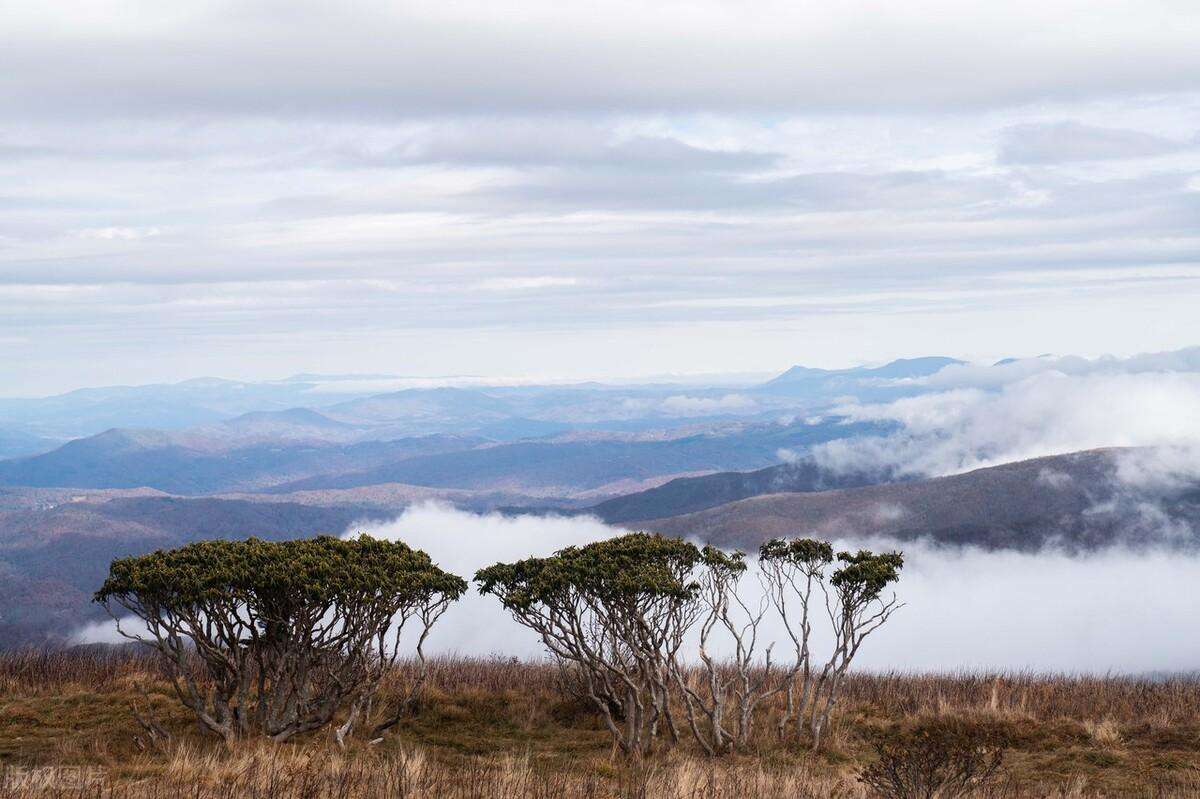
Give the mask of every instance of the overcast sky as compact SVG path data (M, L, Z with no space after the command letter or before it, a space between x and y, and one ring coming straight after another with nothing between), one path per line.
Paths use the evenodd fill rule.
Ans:
M58 2L0 2L0 394L33 394L88 385L180 379L205 374L256 379L301 371L463 374L532 378L780 370L794 363L832 367L926 353L983 359L1048 352L1119 355L1200 344L1200 6L1192 0L947 2L391 2Z

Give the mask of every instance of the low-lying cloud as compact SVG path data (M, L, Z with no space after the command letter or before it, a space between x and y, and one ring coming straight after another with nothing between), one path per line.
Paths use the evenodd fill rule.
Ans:
M1193 588L1200 579L1200 558L1160 550L1133 552L1116 548L1077 557L1054 551L1031 553L937 548L918 543L894 544L875 540L869 545L876 550L903 549L906 563L896 592L905 606L865 644L856 666L876 670L1028 669L1037 671L1110 672L1192 671L1200 661L1200 638L1179 633L1194 626ZM598 540L625 532L589 518L506 517L474 514L434 504L415 506L390 523L360 525L347 532L403 541L428 552L439 565L470 580L478 568L496 562L548 554L565 546ZM545 653L536 637L510 619L493 596L479 596L474 587L442 617L427 644L427 653L538 658ZM89 625L75 633L77 642L121 641L111 622ZM775 659L787 656L786 633L772 615L762 639L776 642ZM759 595L757 584L749 574L742 584L752 604ZM828 636L820 629L814 632L815 652L828 651ZM857 547L860 542L840 541L839 548Z
M978 374L977 385L1001 379L984 371L959 370L942 379L941 385L958 383L960 387L883 404L846 406L838 410L852 421L888 421L900 423L902 430L889 436L838 440L815 448L814 455L820 464L834 471L892 470L907 475L938 476L1029 458L1107 447L1172 447L1173 471L1200 473L1200 373L1082 368L1071 371L1035 368L1021 361L1008 368L1010 379L999 383L998 391L969 385L973 375Z
M1194 609L1186 597L1200 576L1200 559L1159 551L1132 553L1118 548L1078 557L1056 552L1026 553L937 548L911 543L893 546L874 540L873 549L904 549L907 561L897 592L905 607L865 645L858 663L862 668L941 670L967 668L1056 670L1078 672L1192 670L1200 660L1200 640L1177 633L1193 624ZM469 578L480 567L499 561L548 554L566 545L597 540L624 532L592 519L482 516L435 505L416 506L388 525L364 525L363 533L402 541L428 551L441 566ZM481 596L473 589L442 618L429 641L430 652L537 657L543 650L534 636L511 621L494 598ZM776 657L784 654L786 637L778 623L772 622L765 638L777 641ZM752 576L743 581L749 595L758 593ZM823 652L828 641L817 638ZM858 542L838 542L846 548Z

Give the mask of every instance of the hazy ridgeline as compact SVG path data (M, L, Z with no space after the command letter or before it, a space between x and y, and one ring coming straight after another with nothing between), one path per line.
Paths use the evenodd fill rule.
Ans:
M868 742L874 732L950 723L997 731L1009 741L1001 774L980 797L1200 796L1200 684L1191 679L1151 680L981 673L939 674L853 673L834 718L826 754L806 756L777 740L769 723L761 724L747 754L711 761L689 742L639 768L613 758L610 740L591 712L563 690L558 669L545 662L450 657L432 662L421 707L375 746L358 739L342 752L323 734L280 746L243 741L228 751L212 736L203 736L169 690L153 657L134 650L7 654L0 656L0 687L4 714L0 748L7 770L0 784L1 797L128 797L132 799L267 797L271 799L389 797L480 799L563 797L683 799L868 797L856 775L875 756ZM155 715L173 738L153 746L129 712L130 704ZM405 662L384 681L383 697L404 690L414 667ZM765 721L782 712L778 700L760 709Z

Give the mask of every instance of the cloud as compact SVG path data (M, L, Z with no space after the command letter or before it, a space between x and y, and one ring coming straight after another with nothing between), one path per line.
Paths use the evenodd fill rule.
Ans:
M1170 373L1200 373L1200 347L1190 347L1179 350L1139 354L1123 358L1108 356L1091 359L1075 356L1057 356L1045 355L1033 358L1008 359L989 365L966 363L952 364L929 376L908 381L936 389L957 389L964 388L997 389L1039 374L1054 373L1071 376L1115 374Z
M878 550L905 549L906 565L896 592L906 605L883 630L867 642L857 663L861 668L947 670L974 668L1091 671L1191 670L1200 656L1200 643L1176 632L1190 621L1190 608L1178 598L1200 577L1200 559L1158 551L1131 553L1118 549L1077 557L1051 551L1034 554L934 548L910 541L902 546L876 540L869 545ZM624 532L590 519L482 516L427 504L411 509L391 524L363 528L368 534L400 540L428 551L439 565L468 577L483 565L549 553L564 546L598 540ZM499 654L536 657L543 653L535 637L511 621L492 597L481 597L473 590L442 619L430 640L431 651L481 655ZM772 620L766 638L784 646L785 630ZM755 582L744 580L747 596L755 596ZM1124 645L1134 637L1147 643L1136 648ZM827 635L817 633L818 646L828 647ZM860 542L843 540L838 547L853 548ZM897 513L899 509L881 506L879 513Z
M394 521L385 525L371 524L353 526L347 536L363 532L374 537L401 541L427 552L439 566L471 581L477 570L497 562L548 554L567 546L605 539L619 532L594 519L583 517L508 517L497 514L477 515L436 504L422 504L410 508ZM493 598L482 596L473 588L443 616L430 641L430 651L479 655L501 654L531 657L541 655L541 646L531 632L512 621Z
M77 235L81 238L90 239L132 241L160 235L161 231L156 227L143 228L129 227L107 227L103 228L91 228L78 231Z
M530 276L526 277L513 277L493 278L474 284L473 288L483 291L523 291L550 288L576 286L579 282L578 278L550 276Z
M838 411L854 421L894 421L903 428L891 436L841 440L814 447L814 455L822 465L835 470L890 469L913 475L944 475L1017 460L1105 447L1180 447L1200 456L1200 418L1194 410L1200 406L1200 373L1103 371L1075 374L1044 370L1006 384L997 391L963 388L903 399L883 405L846 406Z
M598 4L533 1L506 8L484 3L368 3L336 11L318 2L296 2L281 16L277 6L263 0L236 5L195 3L168 7L150 3L86 5L14 6L6 11L9 40L2 90L10 119L39 115L78 116L246 115L374 117L493 113L501 108L537 112L778 110L875 112L884 109L997 107L1055 99L1191 88L1200 65L1194 46L1200 20L1187 3L1037 3L1025 0L999 8L989 4L928 0L874 9L868 25L853 7L768 1L751 4L698 0L680 6L613 0Z
M0 363L0 392L58 391L97 381L158 382L213 372L251 378L305 371L523 374L533 362L544 375L583 379L681 371L766 371L796 361L838 367L942 350L951 337L961 358L1047 350L1089 353L1184 346L1192 316L1200 200L1194 147L1147 158L1068 162L1053 170L996 160L997 142L1045 140L1065 118L1091 132L1121 130L1164 142L1192 142L1200 125L1195 13L1178 6L1022 4L1015 10L931 0L860 14L839 5L698 1L676 4L526 2L509 9L486 4L368 3L335 12L312 1L293 4L282 18L273 3L119 4L18 4L6 9L5 69L0 75L6 196L0 198L1 338L38 330L38 344ZM66 302L47 292L22 286L77 286Z
M684 395L673 395L662 400L659 407L663 412L674 415L685 416L702 415L726 412L747 411L757 407L757 403L754 398L741 394L728 394L718 397L696 397Z
M1180 141L1141 131L1092 126L1070 121L1047 124L1026 124L1009 127L1003 131L999 159L1004 164L1046 164L1160 156L1196 146L1196 142Z

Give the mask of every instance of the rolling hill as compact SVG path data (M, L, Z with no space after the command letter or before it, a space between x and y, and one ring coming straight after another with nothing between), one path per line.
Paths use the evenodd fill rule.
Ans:
M778 493L747 498L697 512L650 521L641 526L666 534L691 536L723 546L754 548L764 540L780 536L810 535L824 538L865 539L881 537L903 541L923 538L944 544L970 544L992 549L1007 548L1030 551L1049 545L1084 551L1118 543L1135 546L1158 542L1190 547L1200 544L1200 485L1138 485L1125 482L1120 473L1121 459L1143 456L1146 451L1111 449L1052 456L986 468L947 477L811 493Z
M616 524L634 522L692 513L750 497L768 494L790 492L813 492L870 485L887 481L888 475L863 473L841 474L824 470L811 460L804 460L781 464L750 472L725 472L695 477L681 477L645 491L619 496L586 508L579 512L595 516L603 521Z

